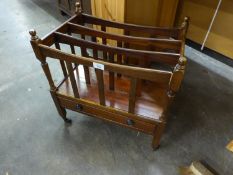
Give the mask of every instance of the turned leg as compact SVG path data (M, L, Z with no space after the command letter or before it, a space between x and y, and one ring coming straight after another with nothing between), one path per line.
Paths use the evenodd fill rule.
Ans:
M159 148L160 144L160 140L162 135L165 128L165 123L163 122L161 123L160 123L156 126L153 137L152 146L153 150L157 150Z
M65 108L64 108L60 105L59 101L56 96L54 91L50 91L51 95L56 107L59 114L64 121L66 123L71 124L72 122L72 120L67 118L66 116L66 112Z

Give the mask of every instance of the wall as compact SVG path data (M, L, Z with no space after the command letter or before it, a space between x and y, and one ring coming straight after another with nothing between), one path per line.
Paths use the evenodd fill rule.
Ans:
M190 16L190 25L187 37L192 40L200 44L202 44L203 41L218 3L218 0L181 0L179 3L177 18L176 22L180 24L184 16ZM223 0L221 7L217 16L210 34L206 43L206 47L214 50L224 55L233 59L233 0Z

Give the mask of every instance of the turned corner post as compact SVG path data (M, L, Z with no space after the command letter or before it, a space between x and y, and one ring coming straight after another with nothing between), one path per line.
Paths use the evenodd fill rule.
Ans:
M174 69L174 70L169 83L169 88L167 93L168 99L168 103L166 109L165 108L160 118L161 122L156 125L154 131L153 136L152 147L155 151L158 147L159 149L160 140L165 128L166 124L166 118L168 110L176 94L179 90L184 76L185 66L186 68L187 59L184 57L180 57L178 62Z
M46 63L46 58L42 53L40 50L39 45L41 41L39 37L37 35L36 31L33 29L32 28L29 32L29 33L31 36L31 44L35 54L37 58L41 63L41 65L46 76L50 86L50 90L53 91L56 89L55 84L54 86L54 81L53 81L51 73L47 62Z
M187 63L187 59L185 57L181 56L179 59L179 60L173 71L173 73L170 80L169 85L168 96L169 98L173 98L178 91L179 91L181 84L182 81L184 76L185 68Z
M47 62L46 61L46 56L44 56L39 47L39 45L41 42L41 40L37 35L36 31L33 29L32 28L29 32L29 33L31 36L31 41L30 41L35 54L37 58L41 63L42 68L45 74L50 86L50 93L54 102L58 112L62 118L66 123L71 123L71 120L67 118L66 117L66 112L65 108L63 108L60 104L59 100L56 95L56 87L52 78L52 76Z
M39 45L41 41L39 37L38 38L36 30L32 29L31 30L30 28L29 33L31 37L31 38L30 42L34 52L37 59L41 62L44 60L45 60L45 58L41 53L38 46Z

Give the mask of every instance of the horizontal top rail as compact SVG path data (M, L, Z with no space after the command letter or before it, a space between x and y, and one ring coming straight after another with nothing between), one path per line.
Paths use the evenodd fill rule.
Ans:
M182 30L183 32L183 27L175 28L159 27L145 26L133 24L123 23L110 21L99 18L83 13L82 14L82 20L85 24L86 23L97 25L102 25L107 27L111 27L121 29L123 29L127 31L133 31L137 32L138 31L146 33L153 35L165 36L169 37L173 37L177 38L179 35ZM78 20L75 21L78 22Z
M68 29L67 30L72 33L79 34L87 35L91 36L98 37L105 39L110 39L123 42L132 43L142 45L148 44L146 45L153 44L153 46L161 50L166 49L173 50L179 53L180 49L181 49L182 41L180 40L163 39L153 38L138 37L122 35L114 34L101 31L90 28L69 22L67 24Z
M72 45L80 47L81 46L85 47L86 48L95 49L116 54L120 54L137 58L141 59L146 58L152 59L153 61L162 63L167 64L172 66L176 65L180 56L180 54L176 53L159 52L151 51L137 50L122 48L114 47L106 45L104 45L96 43L81 39L75 38L71 36L58 32L54 32L54 37L55 41L60 43Z
M120 73L124 75L136 78L153 81L160 83L168 84L170 80L172 73L173 72L157 70L153 69L136 67L124 65L120 65L103 61L99 60L94 60L90 58L84 57L79 56L67 53L65 53L59 50L51 48L42 44L38 44L39 48L42 52L45 57L49 57L61 60L79 64L90 67L93 67L93 63L101 64L104 68L104 70L112 72Z

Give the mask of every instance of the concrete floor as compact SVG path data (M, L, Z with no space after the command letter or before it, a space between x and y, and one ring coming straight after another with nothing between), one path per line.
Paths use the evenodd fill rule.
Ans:
M69 111L67 116L73 119L72 127L66 127L58 115L49 93L47 80L43 74L39 63L36 59L29 43L30 38L28 32L29 28L35 28L40 37L65 20L54 7L56 1L40 0L6 0L0 2L0 68L1 72L0 77L0 174L19 175L81 174L102 174L119 175L123 174L142 175L173 175L178 174L178 166L188 165L194 160L201 160L216 170L217 173L224 175L233 175L233 154L226 150L225 146L233 137L233 69L188 47L185 52L189 59L186 75L181 90L176 99L169 116L169 122L159 150L154 152L150 149L151 137L144 134L137 135L137 132L133 131L89 117Z

